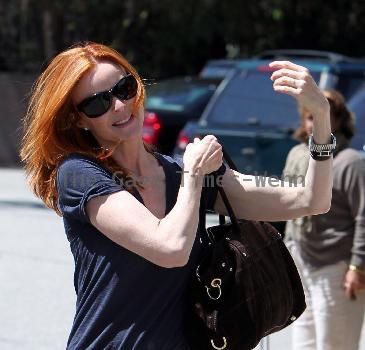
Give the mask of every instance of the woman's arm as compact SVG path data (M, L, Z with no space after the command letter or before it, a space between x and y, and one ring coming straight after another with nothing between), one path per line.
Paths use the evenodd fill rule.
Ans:
M188 260L198 227L200 199L204 174L209 173L219 168L222 163L222 151L214 136L208 135L201 141L195 140L194 144L189 144L184 157L184 171L175 206L166 217L160 220L156 217L129 192L123 191L109 195L92 198L86 205L86 211L91 223L111 240L157 265L165 267L176 267L185 265ZM197 173L201 175L190 176Z
M292 219L303 216L320 214L328 211L330 207L332 188L332 157L324 161L316 161L311 158L309 164L304 183L296 186L292 183L283 181L278 181L265 177L258 177L250 176L228 169L222 179L222 185L238 218L257 220L279 221ZM296 98L298 102L313 114L313 131L314 141L319 144L329 143L331 130L329 107L328 102L315 83L306 68L284 61L286 62L273 62L270 66L277 70L272 75L274 91L288 94ZM222 199L219 195L215 204L215 210L219 213L227 215Z
M166 217L160 220L156 217L129 192L123 191L110 195L93 198L86 204L86 210L92 224L114 242L158 265L166 267L174 267L186 265L195 236L198 224L199 206L202 183L201 177L191 177L184 174L184 186L180 186L176 204Z
M365 288L365 163L363 159L357 159L348 164L345 169L342 169L341 178L341 182L343 185L343 190L347 197L347 204L353 218L354 226L353 244L351 250L350 268L345 275L344 281L344 285L346 293L349 298L356 296L357 292Z

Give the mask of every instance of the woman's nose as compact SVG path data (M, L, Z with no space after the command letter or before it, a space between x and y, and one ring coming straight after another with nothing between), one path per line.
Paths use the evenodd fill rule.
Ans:
M115 111L121 110L125 108L126 104L125 101L121 100L117 98L114 98L113 109Z

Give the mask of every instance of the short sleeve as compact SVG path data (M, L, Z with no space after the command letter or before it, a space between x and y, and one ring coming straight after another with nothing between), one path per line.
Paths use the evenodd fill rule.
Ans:
M223 162L221 166L218 170L217 170L205 176L203 187L203 190L205 195L206 205L206 209L210 211L214 212L214 206L218 193L218 187L222 182L222 178L226 171L227 166Z
M123 190L123 187L115 181L112 174L108 172L99 164L90 158L77 154L73 154L63 160L58 168L57 173L58 206L64 217L72 218L89 224L90 222L85 209L86 202L92 198L117 192Z

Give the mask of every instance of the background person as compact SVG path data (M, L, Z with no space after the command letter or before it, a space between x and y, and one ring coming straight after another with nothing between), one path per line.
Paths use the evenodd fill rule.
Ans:
M307 309L293 325L293 350L354 350L358 348L365 306L365 162L359 152L348 147L350 139L354 136L354 118L347 108L343 97L340 93L331 90L323 92L330 104L331 126L337 140L337 147L334 154L334 179L331 208L328 213L316 216L307 216L286 222L286 239L300 272L306 295ZM313 130L313 115L304 107L300 108L301 125L294 135L302 142L290 151L283 174L287 178L305 175L309 164L308 139Z
M254 181L246 182L247 176L222 166L222 150L215 137L209 135L188 145L183 158L184 174L172 158L151 150L142 140L144 89L142 82L136 71L119 53L104 45L90 43L69 49L57 55L38 79L34 87L24 128L25 132L21 153L33 191L50 207L63 217L65 230L75 262L74 284L77 295L76 314L67 345L67 349L99 349L186 350L188 346L183 327L186 288L189 277L196 269L200 248L198 229L200 200L206 200L208 208L222 214L226 214L222 200L217 195L217 188L202 188L203 176L214 171L218 174L223 174L222 183L238 218L262 220L286 220L309 214L323 213L329 209L332 181L332 155L321 162L311 159L306 177L311 186L298 188L286 187L256 187ZM328 103L305 68L285 61L271 63L274 90L294 96L314 114L314 136L317 143L326 144L330 139L330 123Z

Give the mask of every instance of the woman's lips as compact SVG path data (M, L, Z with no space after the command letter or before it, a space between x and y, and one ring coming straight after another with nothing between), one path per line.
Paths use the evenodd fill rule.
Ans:
M118 121L112 124L115 127L121 128L124 127L129 124L132 120L133 115L129 115L131 116L127 119L122 120L124 121Z

